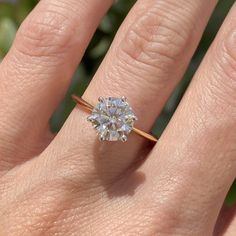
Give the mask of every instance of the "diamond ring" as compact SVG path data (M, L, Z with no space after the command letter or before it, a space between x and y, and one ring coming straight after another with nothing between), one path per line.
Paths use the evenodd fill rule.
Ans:
M132 131L141 136L153 142L157 142L157 138L145 132L134 127L134 124L137 119L131 107L127 101L125 97L118 98L112 97L105 98L101 97L98 100L98 105L94 106L90 104L78 96L72 95L73 100L79 105L91 113L87 120L92 123L93 126L96 130L98 134L101 141L119 141L125 142L127 141L127 137Z

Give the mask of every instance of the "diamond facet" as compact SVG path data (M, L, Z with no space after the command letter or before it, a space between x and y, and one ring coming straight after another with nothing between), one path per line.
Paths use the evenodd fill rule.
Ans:
M108 141L116 141L120 140L124 142L127 141L127 136L132 130L134 125L134 121L138 119L134 114L132 110L125 97L120 98L116 98L112 97L105 98L99 97L99 103L96 105L88 119L93 125L93 127L97 130L99 137L101 141L107 140Z

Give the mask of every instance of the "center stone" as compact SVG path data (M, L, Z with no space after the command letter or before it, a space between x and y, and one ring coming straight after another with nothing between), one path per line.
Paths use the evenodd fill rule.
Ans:
M134 114L130 106L124 97L120 98L109 97L107 98L99 98L99 102L94 108L91 115L87 119L92 123L94 127L97 131L99 135L100 140L115 141L120 140L124 142L127 141L127 136L132 130L134 125L134 121L138 119Z

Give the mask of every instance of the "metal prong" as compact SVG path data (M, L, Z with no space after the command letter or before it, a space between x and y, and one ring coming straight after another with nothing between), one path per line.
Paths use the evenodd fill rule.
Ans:
M105 141L105 137L101 134L100 136L99 134L99 140L101 141Z
M137 117L133 115L128 115L130 116L126 116L126 119L130 121L137 121L139 119Z
M127 98L124 96L122 96L121 99L124 103L125 102L127 101Z
M136 121L138 120L137 116L133 116L133 120Z
M104 100L104 98L103 97L99 97L98 100L99 102L103 102Z
M128 138L127 137L126 135L122 135L121 140L122 142L126 142Z
M92 127L95 129L97 129L99 126L100 125L95 122L92 122Z
M88 116L87 119L87 121L92 122L95 120L90 116Z

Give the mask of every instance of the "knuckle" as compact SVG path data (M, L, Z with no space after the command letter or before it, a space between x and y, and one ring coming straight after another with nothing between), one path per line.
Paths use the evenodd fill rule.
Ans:
M153 70L160 70L163 72L168 72L168 69L174 62L183 52L183 50L187 45L190 39L191 35L185 28L178 30L177 29L180 22L175 22L167 16L161 16L157 9L153 8L145 13L139 20L134 23L128 31L121 46L122 48L120 57L125 59L127 64L131 64L137 66L137 61L139 66L145 69L148 65L148 71Z
M224 73L231 79L235 81L236 81L236 39L236 31L233 31L226 35L225 39L222 40L221 47L221 57L216 57L222 60L218 63L220 63ZM220 46L219 49L220 51Z
M53 9L42 10L35 15L31 15L22 25L19 30L17 34L15 46L16 46L16 49L24 54L31 56L45 56L57 54L61 54L71 46L74 31L72 23L70 19L66 14L52 8Z
M184 55L188 53L188 49L192 47L192 37L195 37L192 33L192 22L183 22L185 21L184 17L178 17L176 22L169 16L170 12L164 14L156 7L152 7L145 11L141 18L134 22L127 31L117 50L115 51L117 62L111 65L108 73L112 73L105 75L109 78L115 74L119 77L127 77L128 78L133 77L132 82L130 79L124 80L116 80L115 84L113 83L112 87L126 87L127 83L134 83L139 86L139 84L145 85L149 89L150 93L155 93L160 89L165 89L172 77L169 72L174 70L175 72L181 76L183 67L187 64L186 59ZM178 59L180 67L176 67L176 60ZM186 27L179 28L182 23ZM152 85L158 83L158 87Z
M194 231L196 233L194 235L202 235L206 228L205 219L209 218L208 214L202 216L202 209L206 207L205 202L197 202L199 207L190 204L191 206L187 208L185 207L191 202L193 202L199 199L199 193L195 189L191 182L183 176L181 178L180 176L176 178L170 178L165 177L161 180L168 184L162 187L158 186L159 192L158 197L155 192L149 195L146 201L149 202L145 207L144 211L149 212L149 218L155 222L151 225L155 225L155 232L161 232L167 235L193 235ZM194 193L194 194L185 199L186 198L182 198L190 191ZM198 217L203 216L201 221L195 221L200 218ZM189 174L189 171L185 174Z
M142 225L145 226L139 230L142 232L147 232L147 228L148 230L148 234L146 235L156 235L157 231L159 234L168 235L180 235L184 236L191 235L191 231L195 231L197 236L198 235L202 235L201 233L197 234L197 230L194 226L191 230L188 226L188 224L192 226L193 227L193 224L188 219L184 219L184 217L179 215L180 214L177 209L176 211L176 205L174 209L169 209L171 208L167 206L163 207L152 206L152 207L148 206L144 208L146 209L142 209L140 213L140 217L141 221L144 217L145 219L146 225Z
M190 53L188 49L193 48L193 43L195 36L195 31L193 26L196 22L186 20L184 16L180 16L180 12L176 13L178 16L176 22L171 15L174 11L169 11L164 13L158 8L159 4L153 4L152 2L151 6L146 6L144 10L142 8L142 16L135 21L130 26L125 32L124 36L120 42L118 48L113 48L112 52L117 59L114 63L108 62L109 67L104 68L105 73L105 77L110 78L114 77L119 78L123 77L128 79L116 79L111 85L107 85L107 87L112 86L112 89L119 91L121 87L126 90L127 83L131 83L131 86L143 84L142 86L148 88L151 94L156 94L157 90L165 89L172 77L171 74L175 71L180 77L182 74L182 70L188 62L187 61L185 55ZM183 15L189 14L189 12L185 9ZM178 60L179 67L176 67L176 60ZM158 86L153 86L154 83L158 83ZM133 77L133 81L129 79ZM179 26L184 25L184 27Z
M213 48L214 52L215 65L213 71L214 79L209 81L209 88L212 95L215 99L216 103L225 110L225 105L227 105L230 110L232 115L232 108L236 108L235 104L236 96L235 94L236 84L236 31L232 31L228 34L222 39L216 42Z

